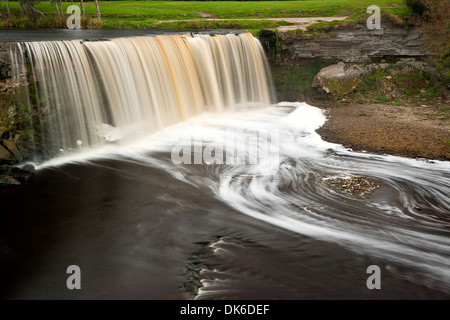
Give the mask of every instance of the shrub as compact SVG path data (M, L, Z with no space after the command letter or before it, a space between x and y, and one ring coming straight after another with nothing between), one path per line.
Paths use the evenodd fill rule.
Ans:
M434 0L423 0L427 7L427 10L424 14L424 20L422 24L422 29L424 33L425 48L432 54L429 57L431 63L438 72L442 72L441 76L445 83L450 83L450 76L449 72L450 68L450 1Z
M405 0L405 3L414 13L419 15L422 16L424 12L425 12L427 8L423 1L424 0Z

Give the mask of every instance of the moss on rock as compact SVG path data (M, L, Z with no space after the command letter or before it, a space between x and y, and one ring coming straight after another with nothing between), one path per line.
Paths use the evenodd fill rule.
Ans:
M341 79L337 79L333 80L329 79L325 79L322 87L325 92L334 96L340 97L344 97L349 94L353 92L353 91L357 86L361 80L358 78L345 78Z

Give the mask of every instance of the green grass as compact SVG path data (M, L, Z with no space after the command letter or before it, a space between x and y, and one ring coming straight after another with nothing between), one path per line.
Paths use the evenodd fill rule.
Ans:
M309 29L305 31L301 29L296 29L292 30L288 30L283 36L283 39L286 40L291 38L296 39L316 39L314 40L323 39L328 39L333 37L332 33L328 30L324 30L318 31L314 29Z
M189 21L165 22L158 24L158 28L177 29L248 29L253 30L268 29L272 29L281 26L291 25L291 23L284 21L258 20L215 20L211 21L203 20L193 20Z
M449 117L449 115L445 114L430 113L426 115L428 119L439 120L447 120Z
M324 21L309 25L307 28L309 30L331 30L340 27L345 27L354 26L359 23L365 23L370 15L363 9L352 14L348 16L348 18L344 20L337 20L328 22ZM397 8L383 8L381 12L381 21L388 21L396 25L404 25L408 17L410 17L412 13L410 9L406 7L401 7Z
M380 93L378 93L375 99L375 101L381 103L385 103L389 101L389 98L386 96Z
M371 5L388 6L395 4L402 4L403 0L372 0L368 1L362 0L311 0L309 1L186 1L118 1L100 2L101 10L105 13L125 13L136 14L136 7L144 14L149 14L149 10L179 10L187 14L191 14L195 11L200 12L207 12L218 18L236 19L253 18L282 17L301 17L324 16L341 16L348 15L366 8ZM184 19L177 14L168 18L171 12L167 12L166 18L159 20L170 19ZM88 12L94 14L94 5ZM201 17L197 13L197 18Z
M254 29L250 28L246 30L251 33L254 37L259 37L261 34L261 30L259 29Z
M427 98L432 98L437 97L439 96L439 92L436 91L435 88L430 87L432 88L427 88L424 94L421 94L422 97Z
M263 22L259 23L249 21L249 19L284 17L352 16L349 23L356 19L353 15L365 10L369 5L390 6L394 4L402 4L404 0L306 0L304 1L100 1L100 7L102 18L102 24L89 22L90 19L94 20L96 15L94 2L85 2L85 8L88 19L84 27L99 28L198 28L235 28L248 29L274 28L284 24L280 22L275 23ZM11 19L1 19L0 27L51 27L51 17L55 17L55 7L48 2L41 2L35 8L47 15L34 23L27 22L19 18L20 12L17 2L10 2L11 12L17 18ZM159 26L158 22L164 20L204 20L198 12L205 12L218 19L245 19L245 21L219 22L209 22L199 21L195 23L169 22ZM401 13L407 11L405 7L398 8L386 8L382 11ZM6 6L1 2L0 13L6 17ZM64 2L64 12L71 2ZM60 22L56 20L55 27L63 27Z

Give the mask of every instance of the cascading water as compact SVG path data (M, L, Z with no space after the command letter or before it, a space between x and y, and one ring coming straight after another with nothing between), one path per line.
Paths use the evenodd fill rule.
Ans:
M32 66L42 109L47 110L49 140L64 149L82 143L93 148L90 153L78 153L39 164L37 174L15 194L0 197L2 209L10 213L0 232L0 257L11 264L10 277L2 281L2 296L28 298L73 298L56 277L71 264L79 265L87 277L78 298L103 298L289 299L334 298L449 298L450 292L450 163L353 152L338 145L324 142L315 131L326 120L321 110L302 103L282 103L271 106L271 89L261 48L250 34L212 36L202 35L144 37L97 42L64 41L24 43L16 56L17 78L23 76L27 56ZM328 181L339 180L350 185L353 178L367 179L379 187L371 195L343 193ZM369 290L366 284L368 267L374 265L381 269L381 290ZM201 153L201 165L177 163L174 159L180 149ZM233 154L243 155L243 162L227 162L217 154L233 145ZM204 150L212 150L223 162L204 161ZM256 163L248 164L251 151L262 155ZM124 142L110 145L107 140Z
M249 106L269 106L271 100L262 48L250 33L211 36L207 35L177 35L112 39L111 41L71 41L29 42L20 45L15 70L24 70L24 52L30 59L31 69L37 86L41 110L47 110L50 143L57 144L61 149L73 148L82 143L87 146L99 146L107 141L124 140L134 140L203 112L217 112L230 111Z

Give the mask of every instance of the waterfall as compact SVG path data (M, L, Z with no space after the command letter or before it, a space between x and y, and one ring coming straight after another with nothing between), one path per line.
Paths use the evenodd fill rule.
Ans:
M249 33L221 35L167 35L90 41L21 42L12 54L13 82L25 93L19 109L32 104L36 147L48 156L36 159L38 173L22 187L1 194L0 255L2 274L0 296L8 298L115 298L170 299L187 297L198 299L299 299L448 298L450 294L450 162L407 158L354 151L322 140L316 129L326 121L323 111L305 103L286 101L265 109L272 103L271 82L263 51L258 41ZM79 266L89 277L76 297L61 281L61 275L71 264ZM381 271L381 290L371 290L368 285L370 268L375 266ZM52 157L61 149L66 157Z
M25 63L27 57L31 76L34 80L41 123L46 133L42 139L45 144L64 149L85 146L97 146L113 141L129 141L149 134L203 112L222 112L240 110L244 108L269 106L272 101L271 89L264 53L260 44L250 33L220 35L163 35L152 37L121 38L103 41L52 41L19 43L18 62ZM16 69L24 69L19 65Z

